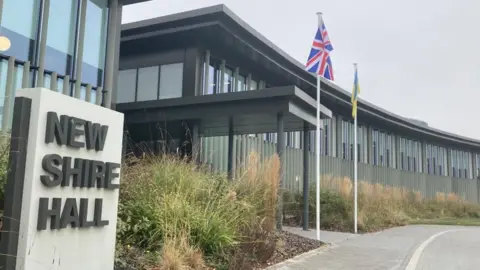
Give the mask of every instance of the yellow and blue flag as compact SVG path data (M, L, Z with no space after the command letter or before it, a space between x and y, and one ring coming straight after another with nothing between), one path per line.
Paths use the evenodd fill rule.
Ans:
M360 88L359 84L358 75L357 65L355 64L354 84L355 85L353 85L351 101L352 105L352 117L355 118L356 118L357 110L357 104L358 96L360 93Z

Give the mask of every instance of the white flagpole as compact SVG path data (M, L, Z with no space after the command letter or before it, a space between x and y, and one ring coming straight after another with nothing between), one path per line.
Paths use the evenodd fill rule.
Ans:
M354 232L357 233L358 201L357 195L358 173L358 157L357 130L357 107L355 107L356 113L355 111L354 126L354 178ZM357 64L354 64L355 71L356 73L357 68ZM358 98L358 94L357 92L357 96ZM358 107L358 102L357 105Z
M320 240L320 168L321 132L321 127L320 129L321 121L320 117L321 103L321 94L320 96L321 88L321 76L317 73L317 102L316 127L317 125L316 134L316 192L316 224L317 240ZM319 27L322 27L322 13L317 11L318 21Z

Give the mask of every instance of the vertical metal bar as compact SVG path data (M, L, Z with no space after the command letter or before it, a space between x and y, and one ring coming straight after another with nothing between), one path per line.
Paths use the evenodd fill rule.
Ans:
M115 16L116 21L115 25L116 31L116 40L119 42L115 42L115 52L113 74L113 79L112 90L109 97L111 106L109 107L115 110L117 93L118 83L118 79L117 81L119 70L120 48L120 43L121 43L120 39L121 35L122 12L123 9L120 3L117 7L116 18ZM160 87L160 84L157 86Z
M276 223L277 230L281 230L283 223L283 192L284 188L285 170L285 149L286 151L285 143L284 120L284 116L281 112L277 114L277 138L278 136L277 145L277 153L280 160L280 174L278 196L277 200L278 200L277 208Z
M210 59L210 52L208 49L205 54L205 70L204 77L205 75L204 81L204 85L203 94L207 94L208 93L209 85L210 81L209 83Z
M22 88L27 88L31 87L29 79L30 77L30 61L28 61L24 63L24 66L22 78Z
M63 94L68 95L70 95L70 77L71 76L67 75L64 77L63 86Z
M308 191L309 185L309 155L310 133L308 127L308 122L304 122L303 137L303 230L309 230L309 212L308 214L309 206L309 189Z
M81 92L82 72L83 58L84 44L85 30L86 18L87 4L87 0L82 0L81 4L80 13L79 27L78 34L77 51L75 71L75 80L74 97L78 99L81 97Z
M231 180L233 179L233 139L234 135L233 124L233 117L230 116L228 122L229 120L228 133L228 160L227 167L228 179Z
M90 102L91 102L91 95L92 87L89 83L86 87L86 92L85 101Z
M102 101L102 93L103 89L102 87L98 87L96 91L96 103L97 105L101 105Z
M6 89L4 103L3 108L2 131L7 131L9 128L10 123L10 119L12 112L11 113L12 109L11 106L13 102L11 101L14 99L13 94L14 75L15 71L15 57L10 57L8 61L7 75L6 82Z
M110 13L108 25L107 48L106 47L107 53L105 68L105 81L104 85L105 93L104 97L103 106L107 108L111 108L112 98L112 91L114 91L114 79L115 65L116 47L116 42L119 38L117 36L117 28L121 25L117 25L118 13L119 5L118 0L111 0L110 3Z
M56 92L58 91L57 86L58 82L57 81L57 72L53 72L51 76L51 78L50 89Z
M37 78L37 82L36 86L39 87L44 87L44 81L45 61L46 47L48 28L48 23L50 4L50 0L44 0L43 15L41 25L42 25L41 30L40 44L39 51L38 71Z

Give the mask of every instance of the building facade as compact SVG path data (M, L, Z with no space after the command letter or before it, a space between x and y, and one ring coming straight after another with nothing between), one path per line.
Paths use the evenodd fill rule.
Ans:
M38 87L45 87L91 102L108 107L111 106L111 98L115 85L116 70L118 69L118 53L122 6L146 0L1 0L0 5L0 36L7 37L12 45L5 51L0 52L0 117L2 131L8 131L11 125L15 90L19 88Z
M123 25L121 39L121 50L117 94L114 98L119 110L125 113L127 125L135 143L165 141L167 136L171 136L176 146L184 141L175 141L184 130L177 132L178 124L172 125L174 121L197 125L194 130L201 139L197 142L201 161L210 165L217 170L232 173L246 161L249 151L258 151L263 158L278 151L278 141L285 145L285 173L284 186L298 192L303 188L302 180L306 175L310 181L314 181L315 157L315 125L286 125L282 136L277 129L263 128L273 123L259 114L240 111L228 97L246 97L249 92L269 93L268 90L291 86L303 93L292 98L290 102L306 95L314 101L316 93L316 77L306 72L302 64L293 59L249 26L224 5L210 7ZM322 105L332 113L323 117L321 144L322 174L338 177L351 177L353 173L353 159L357 158L359 162L359 179L371 182L403 187L421 192L428 197L434 197L439 192L454 192L464 199L478 203L480 199L479 163L480 141L456 135L429 127L426 123L401 117L360 99L358 107L358 144L354 146L351 113L350 93L327 81L322 81ZM213 98L231 103L218 109L218 115L200 116L201 106ZM310 114L301 116L291 107L288 111L308 123ZM160 137L151 134L161 129L169 134ZM262 102L265 108L275 101L273 97ZM307 173L302 171L307 157L310 165ZM354 147L358 147L358 156L354 157ZM184 107L174 107L184 101ZM235 124L244 120L244 126ZM135 119L129 115L138 114Z

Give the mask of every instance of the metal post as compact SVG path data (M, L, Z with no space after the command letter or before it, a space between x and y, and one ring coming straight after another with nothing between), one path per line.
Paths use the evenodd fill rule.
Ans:
M101 105L102 101L102 95L103 89L102 87L98 87L96 91L96 105Z
M91 102L91 95L92 87L89 83L86 88L85 101L90 102Z
M284 116L282 112L277 114L277 139L278 137L277 146L277 153L280 160L280 177L277 202L277 206L276 225L277 230L282 230L283 220L283 191L284 187L285 167L285 144L284 121Z
M44 79L45 61L46 47L48 28L49 9L50 7L50 0L44 0L44 4L43 15L41 25L42 25L41 30L40 45L39 52L39 56L37 80L37 87L44 87Z
M87 0L81 0L80 15L78 35L78 44L76 57L75 78L74 97L80 100L81 94L82 71L83 61L84 42L85 34L86 17L87 7Z
M50 89L56 92L58 91L57 86L57 76L58 76L56 72L53 72L51 76Z
M30 76L30 61L28 61L24 63L24 66L22 80L22 88L27 88L31 87L29 80Z
M304 122L303 137L303 143L304 141L303 148L303 206L303 230L308 230L309 228L309 171L309 160L310 138L310 134L307 122Z
M119 5L118 0L111 0L110 3L110 16L108 25L107 48L107 53L105 69L105 82L104 87L105 91L104 100L102 100L102 104L107 108L111 108L112 98L112 92L114 89L115 58L116 52L116 41L120 42L119 37L117 37L117 27L118 13Z
M13 103L12 100L14 99L13 86L14 82L15 64L15 57L10 57L8 61L7 75L6 82L6 87L4 103L3 108L2 131L5 132L9 129L10 125L10 120L12 112L12 107L11 107Z
M63 86L63 94L68 95L70 95L70 77L71 76L67 75L64 77Z
M232 116L229 117L228 142L228 161L227 165L228 179L231 180L233 179L233 142L234 136L233 121L234 121Z

